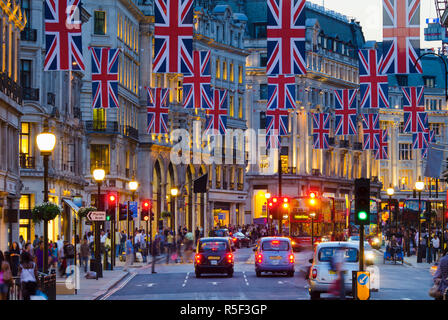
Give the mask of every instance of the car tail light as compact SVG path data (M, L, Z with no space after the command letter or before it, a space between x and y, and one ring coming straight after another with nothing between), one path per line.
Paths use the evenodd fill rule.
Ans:
M289 257L289 262L293 264L295 262L295 258L293 254L290 254Z
M196 254L195 257L196 264L200 264L202 259L202 255L200 254Z
M262 261L263 255L261 254L257 254L256 257L256 259L259 264L263 262Z
M273 239L272 244L278 244L281 242L278 240L274 240Z
M314 268L312 271L312 275L313 279L316 279L317 277L317 269Z
M228 262L228 263L232 263L233 259L233 256L230 252L229 255L228 253L226 257Z
M236 242L237 240L237 238L233 238L233 242Z

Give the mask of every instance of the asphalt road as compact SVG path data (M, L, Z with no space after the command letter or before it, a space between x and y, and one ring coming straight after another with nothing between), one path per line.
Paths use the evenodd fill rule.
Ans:
M309 300L305 272L311 252L296 253L296 273L292 278L281 275L266 275L257 279L254 268L254 254L251 248L242 248L235 251L235 270L233 278L228 278L224 275L203 275L199 280L195 277L193 264L156 264L156 274L151 274L151 268L134 269L131 275L125 279L103 298L110 300ZM372 292L371 299L376 300L429 300L428 291L431 286L431 276L428 270L399 264L395 265L389 264L384 265L380 253L376 252L376 272L380 278L378 292ZM322 295L322 299L335 299L329 295Z

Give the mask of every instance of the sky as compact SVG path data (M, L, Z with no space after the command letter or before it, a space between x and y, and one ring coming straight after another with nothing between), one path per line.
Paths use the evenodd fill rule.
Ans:
M309 0L310 2L325 6L325 8L338 12L350 18L356 18L356 20L360 21L366 41L373 40L382 41L382 0ZM421 0L421 48L426 48L441 47L441 41L431 42L424 41L424 29L426 26L426 18L436 18L437 16L434 0Z

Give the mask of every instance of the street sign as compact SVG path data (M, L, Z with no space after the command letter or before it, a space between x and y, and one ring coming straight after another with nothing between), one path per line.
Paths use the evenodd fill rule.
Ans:
M356 289L356 293L357 299L362 300L369 300L370 296L370 273L368 272L362 272L358 271L356 275L356 284L357 288Z
M104 211L93 211L88 213L87 218L91 221L106 221L106 212Z
M138 218L138 202L136 201L130 201L129 204L129 210L132 214L133 219L134 218Z

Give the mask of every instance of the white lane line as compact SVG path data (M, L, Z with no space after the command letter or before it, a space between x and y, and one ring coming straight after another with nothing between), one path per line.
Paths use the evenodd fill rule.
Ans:
M182 283L182 287L185 287L188 280L188 279L190 272L188 272L185 279L183 285Z
M243 270L243 274L246 285L249 286L249 283L246 276L245 272Z
M107 294L103 296L100 300L105 300L109 298L112 295L123 288L125 286L138 274L136 273L132 273L130 277L123 282L120 286L111 291Z

